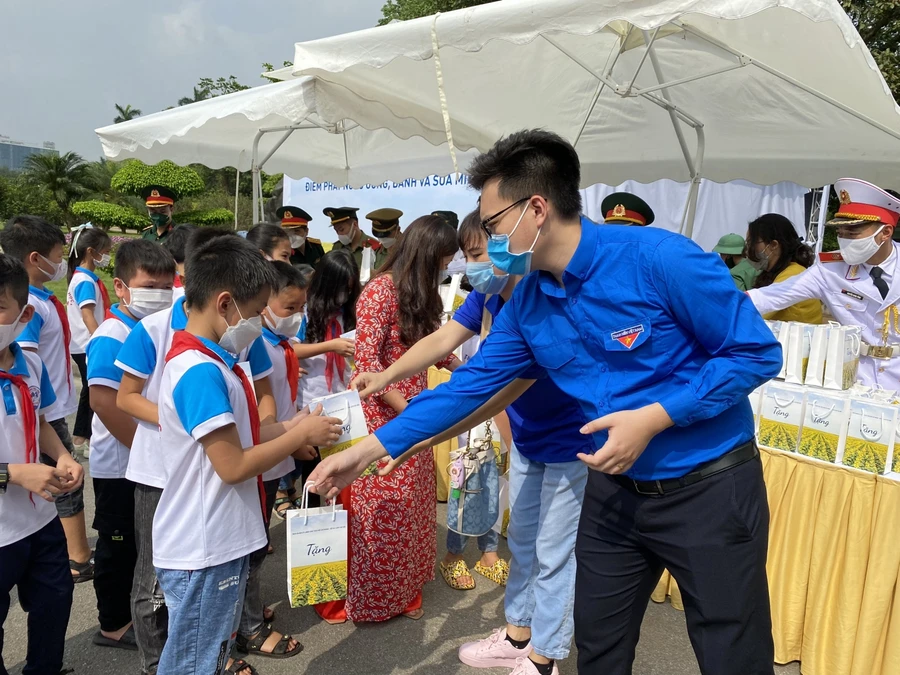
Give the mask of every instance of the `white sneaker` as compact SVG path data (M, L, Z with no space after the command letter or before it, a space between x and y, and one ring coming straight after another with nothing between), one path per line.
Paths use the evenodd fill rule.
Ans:
M530 658L524 657L520 657L517 661L516 667L511 671L510 675L540 675L538 670ZM560 675L555 661L550 675Z
M523 649L516 649L506 638L507 632L505 628L495 630L492 635L479 641L463 644L459 649L458 655L461 662L474 668L494 668L503 667L518 668L518 663L523 657L527 657L531 650L530 641Z
M74 457L77 459L79 455L84 459L89 459L90 455L90 443L91 442L87 441L79 445L74 446Z

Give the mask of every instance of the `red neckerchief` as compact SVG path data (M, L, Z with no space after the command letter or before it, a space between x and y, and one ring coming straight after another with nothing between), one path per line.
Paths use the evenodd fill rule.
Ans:
M49 299L54 306L61 322L63 331L63 335L66 359L67 375L70 393L73 386L70 349L71 331L66 311L64 307L57 297L51 293Z
M335 368L338 371L340 383L344 384L345 362L345 358L341 355L335 352L326 352L326 367L325 371L326 385L329 393L333 393L332 387ZM326 329L325 341L333 340L339 338L342 330L340 325L336 317L331 320Z
M110 319L118 320L119 321L123 323L122 319L111 311L111 308L107 308L105 314L105 319L109 320Z
M38 457L36 430L37 416L28 386L23 377L0 371L0 380L9 380L19 391L20 395L25 441L25 455L26 463L37 463ZM29 492L29 498L34 506L33 493Z
M174 278L174 288L182 288L183 286L182 282L181 277L177 272Z
M220 356L210 349L197 337L186 331L178 331L174 334L171 348L165 359L167 363L180 354L190 351L197 351L223 363L225 362ZM260 421L258 408L252 385L244 370L236 363L231 369L239 379L243 388L248 407L253 442L254 446L260 444ZM268 515L265 508L265 491L261 475L257 475L257 481L264 523L268 526Z
M299 361L290 343L287 339L280 339L279 344L284 351L285 364L291 395L291 401L294 402L297 398L299 382Z
M108 313L111 306L110 300L109 296L108 291L105 285L102 281L97 281L102 303L103 311Z

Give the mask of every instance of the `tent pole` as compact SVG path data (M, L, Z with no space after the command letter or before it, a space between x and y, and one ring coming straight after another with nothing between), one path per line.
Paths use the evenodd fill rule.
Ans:
M651 48L655 41L662 26L658 26L654 31L648 42L647 40L647 31L642 31L645 39L646 47L645 51L632 77L623 92L616 92L625 97L630 96L637 78L647 58L650 54Z
M825 224L827 217L828 207L831 190L831 184L823 186L820 200L817 229L816 254L821 253L823 249Z
M252 148L251 166L252 178L252 218L251 227L257 220L259 209L259 197L260 169L258 163L259 147L259 143L262 137L266 132L260 128L255 137Z

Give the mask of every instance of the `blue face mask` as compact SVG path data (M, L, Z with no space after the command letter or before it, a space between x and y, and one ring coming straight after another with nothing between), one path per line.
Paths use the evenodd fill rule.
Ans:
M470 262L466 263L466 275L470 283L474 289L486 295L494 295L503 291L509 280L509 275L497 276L493 270L493 262Z
M509 274L525 276L531 271L531 263L533 251L540 234L539 230L529 250L521 253L514 253L509 250L510 237L514 234L526 212L528 208L527 204L510 234L494 234L488 239L487 251L493 265L499 269Z

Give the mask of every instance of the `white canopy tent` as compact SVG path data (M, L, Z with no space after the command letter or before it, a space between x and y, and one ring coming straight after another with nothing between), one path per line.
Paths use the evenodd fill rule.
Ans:
M896 168L900 150L900 111L863 41L836 0L504 0L495 3L295 45L295 67L277 72L279 76L316 76L317 115L331 123L350 118L366 129L389 129L399 137L443 145L454 169L466 167L458 152L485 151L501 136L522 128L546 127L574 143L582 160L582 187L634 180L645 183L663 178L693 182L683 220L689 237L701 176L720 182L742 179L765 185L787 180L815 188L848 174L890 187L898 181ZM408 174L404 161L380 168L382 178L398 180Z

